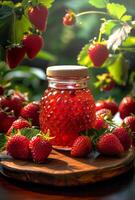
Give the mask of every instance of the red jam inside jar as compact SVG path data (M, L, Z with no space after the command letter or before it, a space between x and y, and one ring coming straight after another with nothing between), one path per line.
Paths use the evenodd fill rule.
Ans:
M46 89L43 98L42 96L40 107L41 105L40 112L40 116L39 118L41 131L46 133L49 128L51 136L55 138L52 140L52 144L56 146L71 147L75 139L79 136L80 132L91 128L94 126L95 118L95 104L94 99L90 91L87 86L88 78L88 70L86 67L78 66L54 66L47 68L47 75L49 84L47 91Z

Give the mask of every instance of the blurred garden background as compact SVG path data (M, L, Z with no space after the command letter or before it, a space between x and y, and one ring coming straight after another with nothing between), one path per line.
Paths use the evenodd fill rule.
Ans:
M82 16L77 19L77 25L69 27L63 25L62 19L67 9L70 9L77 13L87 10L96 10L96 8L90 5L87 0L55 0L52 6L49 10L49 15L47 29L43 35L45 40L45 45L43 50L38 54L37 58L31 61L25 58L21 65L7 73L4 78L7 80L12 81L12 87L20 90L23 92L28 92L32 100L37 100L42 96L43 92L47 87L47 83L45 73L46 67L53 65L72 65L77 64L77 56L84 45L97 35L100 27L100 18L102 17L95 14ZM116 86L112 91L106 92L102 92L95 88L94 83L96 75L102 73L106 69L89 68L90 74L90 86L93 92L95 99L105 98L110 96L114 98L119 102L121 98L127 94L131 90L130 86ZM113 2L120 3L124 4L127 8L129 14L131 14L134 19L135 13L135 1L131 0L113 0ZM134 71L135 65L135 52L126 54L130 62L130 71ZM5 63L2 62L1 61L1 69ZM135 32L130 33L134 36Z

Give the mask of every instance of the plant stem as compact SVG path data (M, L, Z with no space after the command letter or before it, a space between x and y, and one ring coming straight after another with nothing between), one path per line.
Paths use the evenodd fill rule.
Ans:
M100 43L102 36L101 30L99 33L98 40L99 44Z
M108 13L100 11L86 11L82 12L78 14L76 14L76 18L77 17L89 14L95 14L104 15L108 15Z

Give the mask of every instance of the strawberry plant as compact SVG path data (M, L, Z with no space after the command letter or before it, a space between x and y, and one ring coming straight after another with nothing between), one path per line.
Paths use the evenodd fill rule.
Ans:
M76 13L70 10L64 17L63 19L67 19L67 17L71 12L74 17L74 24L80 22L79 20L80 16L89 15L95 15L95 14L100 16L100 28L98 34L96 34L94 38L90 38L90 42L83 47L79 54L77 58L78 64L86 66L90 68L96 67L102 68L101 73L104 73L97 76L97 80L94 87L98 87L101 91L107 91L111 90L116 86L124 87L128 85L132 93L135 93L134 89L135 81L135 72L130 69L130 63L126 53L134 53L135 39L132 32L135 27L135 22L132 15L129 15L128 11L125 5L117 3L107 0L88 0L89 5L93 7L93 10L89 10L78 13ZM70 24L73 25L73 23ZM132 85L132 90L131 88Z
M54 0L29 0L31 1L25 0L20 1L16 0L4 0L0 2L0 59L1 61L5 61L9 67L9 68L13 68L17 66L21 61L24 57L26 52L31 59L34 58L41 49L43 47L43 43L42 32L45 32L47 22L48 12L48 8L50 7ZM34 38L36 41L33 45L32 41ZM33 48L33 52L30 52L29 48ZM26 35L28 36L23 36Z
M39 73L33 71L37 70L33 68L29 69L23 66L15 69L18 65L20 65L24 58L33 59L36 57L38 57L45 60L50 59L49 54L41 50L45 44L44 37L41 35L45 34L49 9L54 1L55 0L29 0L31 1L25 0L1 0L0 3L0 91L1 95L4 94L5 89L9 86L12 88L16 86L17 79L16 74L18 73L22 75L26 72L27 75L21 78L24 79L28 74L29 78L27 79L31 79L30 83L34 85L35 79L34 81L35 77L34 73L36 74L38 81L41 81L42 77L39 77L41 71L39 68ZM19 89L25 87L25 84L21 85L21 84L17 86Z

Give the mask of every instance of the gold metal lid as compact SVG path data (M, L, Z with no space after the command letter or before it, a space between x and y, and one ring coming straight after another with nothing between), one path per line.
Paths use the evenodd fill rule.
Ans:
M79 78L83 78L88 76L88 68L83 66L75 65L61 65L59 66L51 66L47 68L46 72L47 76L52 77L57 77L61 78L59 77L64 78L62 77L66 78L70 77Z

